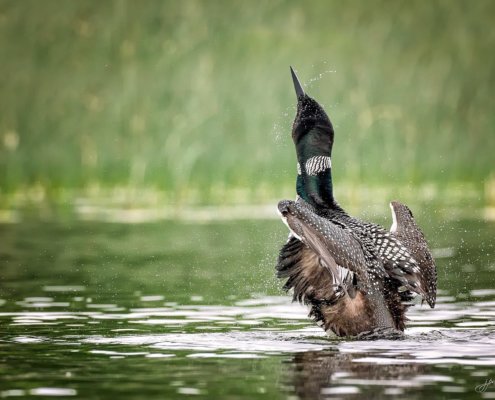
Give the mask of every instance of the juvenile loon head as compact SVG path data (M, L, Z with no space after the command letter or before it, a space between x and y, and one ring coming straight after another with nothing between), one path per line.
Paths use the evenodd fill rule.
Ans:
M334 129L328 116L319 103L306 94L297 76L291 66L291 73L297 98L297 110L292 129L292 137L296 150L298 162L297 166L298 174L296 187L298 195L311 205L317 207L332 207L334 203L331 173L331 156L334 139Z

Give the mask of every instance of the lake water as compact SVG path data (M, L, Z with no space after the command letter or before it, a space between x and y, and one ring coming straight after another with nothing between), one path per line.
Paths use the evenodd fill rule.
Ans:
M279 246L286 240L286 228L276 220L208 222L202 224L170 221L138 224L88 222L72 220L20 222L0 225L0 397L136 398L291 399L338 398L342 399L423 398L448 399L495 399L495 379L495 224L472 219L441 221L426 216L420 219L437 260L439 293L437 307L432 310L418 304L408 314L410 319L404 340L353 341L328 337L306 317L306 309L296 304L280 290L282 283L274 278L274 265Z

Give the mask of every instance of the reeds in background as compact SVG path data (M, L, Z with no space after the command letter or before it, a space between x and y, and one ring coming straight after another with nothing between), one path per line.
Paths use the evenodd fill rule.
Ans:
M310 94L324 104L337 129L333 160L335 183L350 199L355 187L402 187L413 193L415 187L451 188L472 193L493 185L495 138L495 31L492 27L495 2L487 1L291 1L250 2L242 1L24 1L0 0L0 191L3 204L28 199L72 199L75 192L102 196L109 191L123 190L137 200L150 195L172 204L259 203L292 195L295 175L294 153L289 132L296 102L287 66L294 65Z

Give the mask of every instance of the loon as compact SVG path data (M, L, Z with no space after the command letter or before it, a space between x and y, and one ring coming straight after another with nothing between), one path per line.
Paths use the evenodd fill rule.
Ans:
M292 67L291 72L297 98L297 111L292 130L292 136L297 156L296 201L284 200L278 203L278 211L290 231L289 239L280 251L276 269L279 278L288 278L284 286L285 290L293 289L293 300L310 305L310 316L328 333L332 332L339 336L372 337L376 335L401 334L405 328L405 314L414 296L419 294L433 309L436 299L436 267L423 233L416 223L408 207L396 201L391 202L393 224L390 232L378 225L351 217L336 201L333 194L331 154L334 140L334 131L331 121L322 107L304 91Z

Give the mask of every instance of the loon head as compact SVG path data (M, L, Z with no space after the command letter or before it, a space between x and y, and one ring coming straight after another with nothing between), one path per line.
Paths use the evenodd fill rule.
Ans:
M332 149L334 138L334 131L330 120L323 108L319 103L305 93L295 72L291 67L291 73L297 98L297 111L292 130L292 137L298 154L298 158L309 158L313 156L330 156Z
M297 169L296 190L298 195L314 207L332 208L336 205L333 194L331 171L331 155L334 138L334 130L329 118L321 106L304 92L297 76L291 66L291 72L297 98L297 111L292 130L292 136L295 146L297 157Z

